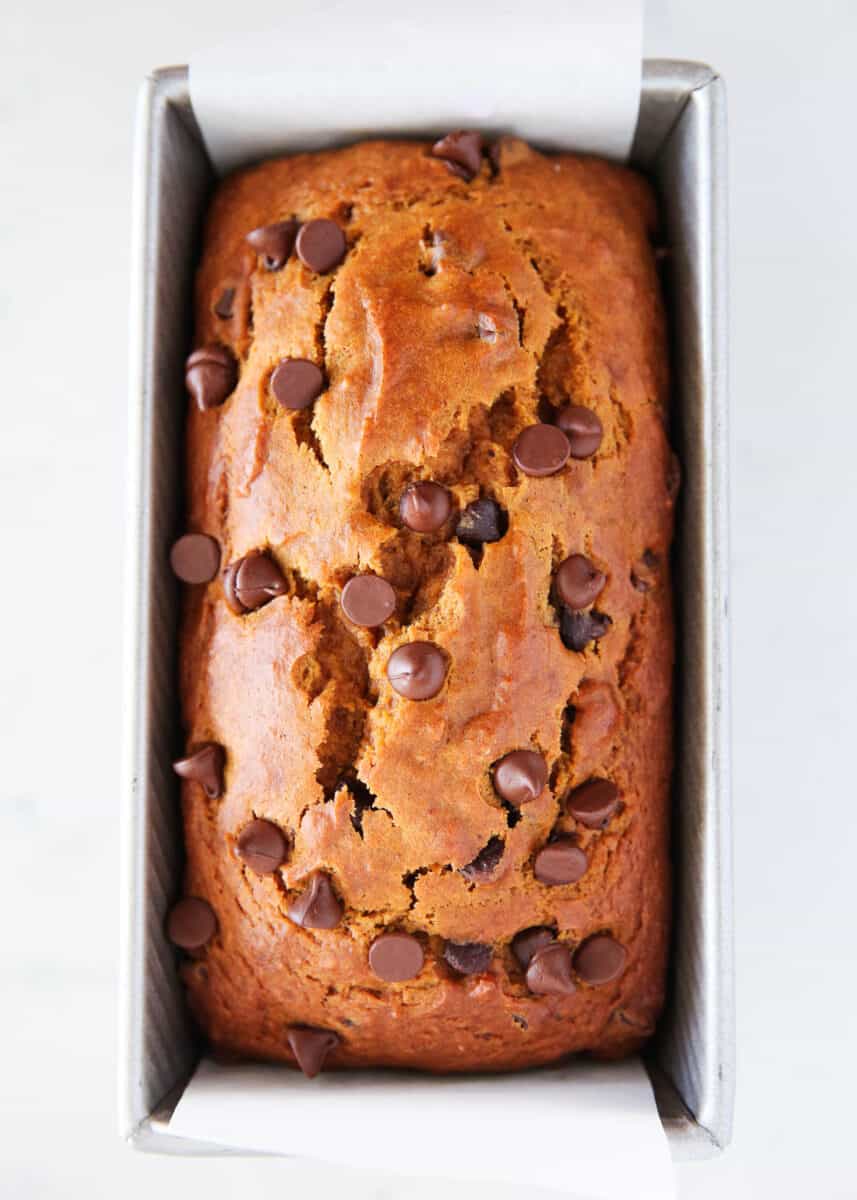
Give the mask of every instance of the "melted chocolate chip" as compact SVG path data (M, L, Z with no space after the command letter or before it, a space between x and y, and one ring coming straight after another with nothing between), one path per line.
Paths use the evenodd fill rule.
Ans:
M617 726L621 715L615 692L610 684L603 681L584 679L580 684L577 692L574 697L574 737L579 738L581 743L591 749L600 750L604 748L606 740ZM565 752L570 753L570 745Z
M276 271L283 267L291 254L300 224L294 220L286 220L255 229L246 235L246 240L262 258L265 266L270 271Z
M571 968L571 954L567 947L556 942L535 951L526 970L526 983L532 993L542 995L570 995L576 991Z
M491 945L476 943L462 943L446 942L443 951L444 958L448 964L461 974L467 975L484 973L489 967L493 953Z
M288 916L296 924L304 928L323 929L331 929L338 925L342 917L343 907L333 888L327 875L318 870L310 876L304 893L288 906Z
M555 587L559 600L571 610L580 610L586 608L596 600L605 586L606 577L585 555L577 554L565 559L557 569L555 577Z
M308 222L301 227L296 240L296 249L299 259L311 270L320 274L326 274L335 268L343 259L347 250L347 244L344 232L336 222L328 219L316 219Z
M343 613L353 624L366 628L374 628L382 625L394 614L396 607L396 593L388 581L373 574L353 576L345 585L342 591L340 601Z
M231 351L221 345L211 345L193 352L186 361L185 374L186 387L201 411L205 411L222 404L234 389L238 378L238 370L236 361Z
M170 564L175 575L184 582L191 584L198 584L208 582L216 576L220 565L220 548L216 539L205 534L186 534L179 538L173 545L170 552Z
M594 411L579 405L567 405L559 410L556 416L556 425L565 433L569 443L571 457L584 460L594 454L600 446L603 435L602 423Z
M207 944L217 932L218 924L214 911L205 900L195 897L185 897L177 902L169 912L166 922L166 934L170 941L183 949L190 950L198 949Z
M501 539L508 530L508 517L504 510L496 501L486 498L480 498L467 505L460 515L456 529L456 537L466 545L477 547L487 542L492 543Z
M536 799L543 791L547 781L547 765L544 758L540 753L530 750L517 750L506 755L495 764L493 772L493 787L500 797L516 807Z
M290 1026L287 1031L287 1040L299 1067L307 1078L314 1078L321 1070L330 1052L338 1045L340 1040L337 1034L332 1031L306 1026Z
M586 872L588 865L586 854L569 837L561 837L547 844L536 856L533 867L535 878L547 886L558 886L577 882Z
M424 481L410 485L401 496L399 507L400 515L404 525L414 531L422 533L434 532L443 526L452 511L452 500L449 491L441 485L431 481Z
M480 882L491 876L502 858L505 848L505 842L498 836L493 836L471 862L460 869L460 873L471 882Z
M209 799L215 799L221 796L223 789L223 772L225 760L225 752L221 745L214 743L204 743L188 756L173 763L173 771L182 778L200 783Z
M653 589L657 583L660 561L658 556L652 550L646 550L633 566L630 576L632 585L636 590L644 593Z
M437 141L431 148L431 154L443 160L451 171L466 181L470 181L480 172L483 138L477 131L458 130Z
M311 406L319 395L325 390L326 383L323 372L316 364L306 359L290 358L281 361L274 370L270 379L271 392L282 407L292 411L302 410Z
M592 610L578 612L564 607L560 620L560 636L566 648L579 652L583 651L591 641L599 639L605 635L612 623L611 618L605 614Z
M519 435L512 448L512 456L519 469L526 475L536 477L550 476L561 470L569 458L570 448L568 438L554 425L539 423L527 427Z
M405 933L387 933L379 936L372 943L369 950L369 965L374 975L387 982L400 982L414 977L419 974L424 962L423 948L417 938Z
M228 605L237 614L242 615L263 606L273 599L286 593L288 589L286 581L276 563L265 552L254 552L231 564L226 568L223 579L224 591Z
M511 948L515 957L522 967L526 968L535 954L555 941L555 936L552 930L546 927L535 926L521 931L512 939Z
M236 841L236 852L245 865L256 873L262 875L274 873L286 859L288 851L288 843L286 837L278 826L271 822L263 819L255 819L243 827Z
M214 307L214 311L215 315L222 319L230 319L233 315L234 300L236 289L233 287L224 289Z
M575 952L573 962L575 972L585 982L596 986L609 982L619 976L624 969L628 953L623 946L607 934L598 934L589 938L580 945Z
M565 808L567 812L586 827L595 829L605 827L619 807L620 793L616 785L607 779L593 778L572 790L566 797Z
M399 646L390 656L387 666L387 676L394 690L404 698L415 701L427 700L435 696L442 688L446 674L446 661L444 655L435 644L427 642L410 642Z

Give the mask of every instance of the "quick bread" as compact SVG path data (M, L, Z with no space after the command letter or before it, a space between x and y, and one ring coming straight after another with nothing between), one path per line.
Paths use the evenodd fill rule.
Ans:
M184 894L167 915L194 1015L215 1048L295 1064L306 1072L376 1064L441 1072L529 1067L581 1050L612 1057L634 1051L652 1032L662 1003L669 930L668 845L673 634L669 557L678 474L667 436L667 347L655 254L656 206L647 182L630 170L591 158L541 154L512 138L488 146L466 131L431 144L381 141L268 162L225 179L211 201L196 288L196 348L187 361L187 511L170 560L185 589L181 645L181 780L186 856Z

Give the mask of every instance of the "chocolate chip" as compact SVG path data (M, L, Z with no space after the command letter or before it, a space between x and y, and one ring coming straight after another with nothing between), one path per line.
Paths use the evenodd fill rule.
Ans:
M184 897L175 904L168 914L166 922L166 934L170 941L183 949L190 950L198 949L205 945L217 933L218 923L214 911L205 900L195 897Z
M534 875L538 881L548 886L556 886L577 882L586 872L588 865L586 854L568 837L561 837L547 844L536 856L534 863Z
M579 612L564 608L560 620L560 636L567 649L582 652L591 641L599 639L605 635L612 623L611 617L594 610Z
M521 931L512 939L511 948L515 957L522 967L526 968L535 954L555 941L555 936L552 930L546 927L535 926Z
M493 772L493 782L495 790L502 799L517 807L538 798L544 789L547 779L547 765L542 754L531 750L517 750L506 755L495 764Z
M584 459L594 454L600 446L603 435L602 423L594 411L579 405L567 405L559 410L556 416L556 425L566 434L570 447L571 458Z
M592 778L572 790L565 799L565 807L567 812L586 827L595 829L604 827L617 810L619 803L619 790L613 782L600 778Z
M303 894L288 906L288 916L296 924L304 928L321 929L331 929L338 925L342 917L343 907L333 888L327 875L318 870L310 876Z
M209 799L217 799L223 792L223 772L225 760L225 753L222 746L215 743L204 743L188 756L172 763L173 770L182 778L200 783Z
M492 543L501 539L508 530L508 517L504 510L495 500L482 498L469 503L462 512L456 527L456 535L460 541L469 546L479 546L486 542Z
M387 933L379 936L372 943L369 949L369 964L372 971L376 976L387 982L400 982L414 977L419 974L424 962L424 954L420 942L414 937L405 933Z
M572 610L584 609L594 602L603 589L607 578L585 555L575 554L565 559L558 567L555 578L556 592L561 602Z
M527 427L520 433L513 446L512 453L515 463L524 474L535 477L543 477L557 473L566 463L569 457L570 447L568 439L556 426L542 423L538 423Z
M387 666L387 676L394 690L407 699L417 701L428 700L437 694L443 685L447 670L445 657L437 646L429 642L415 641L399 646L390 656Z
M226 600L233 612L240 615L259 608L278 596L284 595L288 589L286 581L276 563L265 552L254 552L228 565L224 573L223 583Z
M484 973L488 969L493 955L493 951L490 945L478 943L462 943L446 942L444 947L443 956L447 963L461 974L467 975Z
M365 574L352 577L345 585L341 594L340 603L345 616L356 625L367 628L374 628L380 626L392 616L396 607L396 593L388 581L374 574Z
M328 273L342 261L347 249L347 242L343 231L337 223L328 219L316 219L308 222L301 227L296 240L297 253L302 262L312 271L322 274Z
M219 570L220 560L220 550L218 542L214 538L204 534L186 534L179 538L173 545L170 552L170 562L173 571L178 578L187 583L196 584L207 582L214 578Z
M230 319L233 315L233 307L236 290L234 287L224 289L214 307L214 314L222 319Z
M452 510L452 501L449 491L441 485L431 481L425 481L410 485L401 496L399 507L400 514L403 524L411 530L422 533L434 532L446 522Z
M236 852L246 866L258 874L262 875L274 873L286 859L288 851L288 843L286 837L278 826L271 822L263 819L255 819L243 827L236 841Z
M574 970L581 979L592 985L600 985L611 981L622 973L627 959L627 953L624 947L608 934L598 934L589 938L580 945L574 953L573 962Z
M505 842L498 836L492 836L486 844L473 860L460 869L460 873L470 881L479 882L490 876L494 871L502 858L505 848Z
M478 131L458 130L437 141L431 148L431 154L443 160L451 171L466 181L472 180L480 171L483 139Z
M315 400L325 389L326 384L323 372L315 363L305 359L290 358L281 361L274 370L270 379L271 392L282 407L292 411L302 410L311 406Z
M657 555L650 550L646 550L633 566L630 577L632 585L636 590L646 593L656 586L660 561Z
M571 953L567 948L559 943L554 943L536 951L526 970L526 982L530 991L539 995L569 995L576 991L571 968Z
M338 1045L340 1040L337 1034L332 1031L306 1026L290 1026L287 1031L287 1040L299 1067L307 1078L314 1078L322 1069L329 1053Z
M246 235L246 240L263 259L265 267L272 272L283 267L292 252L300 224L294 220L286 220L255 229Z
M237 363L231 351L221 345L212 345L197 350L187 358L185 370L185 385L201 411L205 411L222 404L235 388L238 376Z

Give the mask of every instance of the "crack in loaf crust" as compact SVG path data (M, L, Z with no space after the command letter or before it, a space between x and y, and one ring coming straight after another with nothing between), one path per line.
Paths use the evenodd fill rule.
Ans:
M286 1030L303 1024L339 1035L326 1066L401 1065L439 1071L524 1067L583 1049L610 1057L632 1051L651 1033L662 1001L668 934L667 838L673 633L668 568L674 469L665 431L667 382L664 320L652 249L656 210L647 184L628 170L585 157L541 155L507 138L496 161L467 183L419 144L380 142L266 163L225 180L212 203L197 284L196 346L227 346L238 362L238 383L221 407L188 415L188 527L218 540L222 566L265 549L284 574L283 595L241 616L225 603L222 576L187 591L180 659L186 746L215 741L225 748L223 795L212 800L193 778L183 780L187 894L205 899L217 915L217 934L183 964L192 1009L214 1045L249 1056L295 1061ZM510 946L514 935L544 925L572 951L593 934L608 933L626 949L624 971L599 986L576 975L573 993L534 995ZM520 431L571 402L595 411L605 431L598 452L544 478L525 475L511 452ZM269 270L245 236L259 226L329 217L345 230L348 252L335 270L315 274L293 253L281 269ZM607 578L596 607L612 620L605 635L577 653L562 643L552 581L560 561L584 553ZM446 681L435 698L415 703L394 691L385 672L392 650L411 641L432 641L445 655ZM545 757L550 780L537 799L514 810L492 788L492 764L520 747ZM363 629L345 619L338 596L351 575L382 575L396 590L396 613L378 629ZM454 514L437 533L414 534L398 519L398 498L410 481L435 479L451 492ZM416 934L425 953L421 972L405 982L384 982L369 968L369 944L389 931ZM270 394L270 373L288 356L320 365L327 385L310 409L287 411ZM238 833L255 817L276 823L289 839L289 856L277 872L257 875L235 852ZM326 873L345 911L334 929L300 927L286 912L317 871ZM460 512L477 497L494 499L508 513L508 533L476 552L454 536ZM548 887L534 875L534 856L556 834L572 838L589 862L578 882ZM569 791L594 776L617 786L621 803L604 828L587 828L563 804ZM447 942L489 944L492 962L479 974L461 975L443 957ZM503 849L493 873L461 872L485 846Z

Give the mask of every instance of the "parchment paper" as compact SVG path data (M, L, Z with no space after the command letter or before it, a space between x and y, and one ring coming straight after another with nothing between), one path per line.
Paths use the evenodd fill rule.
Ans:
M276 29L256 32L198 52L190 62L190 89L194 110L211 157L220 171L280 152L321 147L366 137L398 134L437 137L457 127L477 127L488 133L513 132L546 148L567 148L624 158L630 148L638 113L641 74L642 0L503 0L491 4L444 0L423 5L387 0L328 0L324 3L284 3L283 23Z
M436 1077L394 1072L330 1072L310 1081L287 1067L272 1065L222 1065L203 1059L169 1122L171 1133L224 1146L289 1155L410 1176L502 1181L550 1188L589 1200L675 1200L674 1177L669 1152L646 1073L638 1058L616 1063L576 1063L556 1068L496 1076Z

